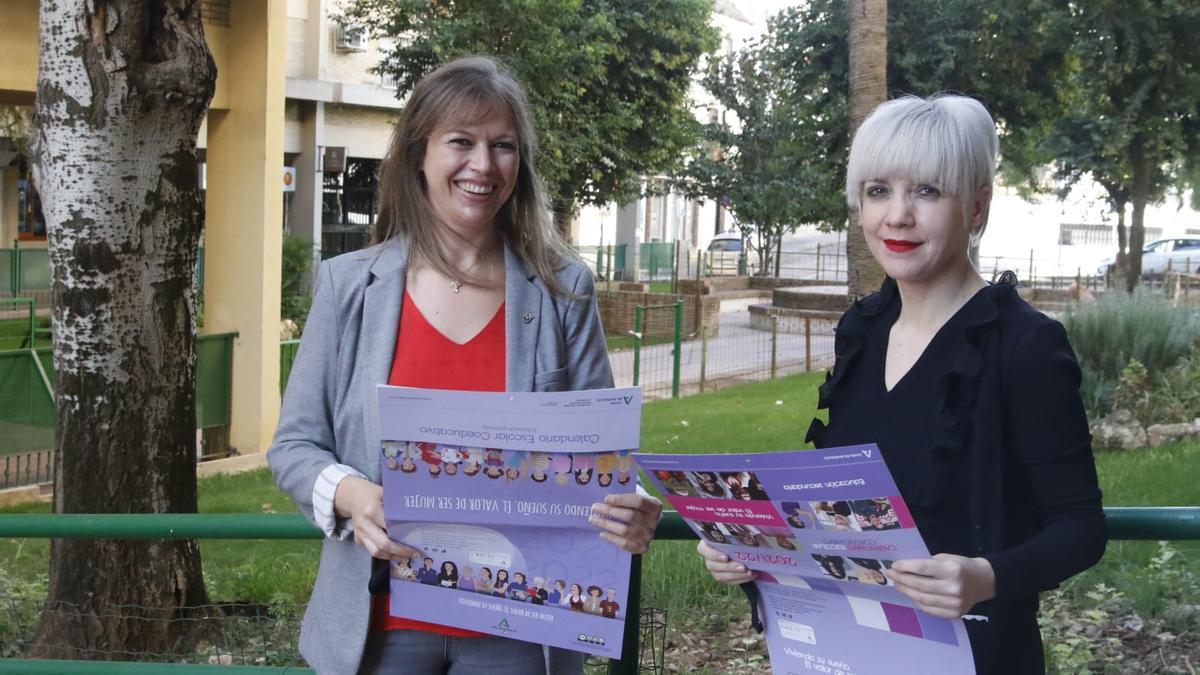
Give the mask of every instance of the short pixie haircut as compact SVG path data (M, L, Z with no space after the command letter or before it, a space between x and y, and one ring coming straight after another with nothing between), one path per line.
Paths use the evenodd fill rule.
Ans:
M941 94L927 99L906 95L879 105L860 126L853 140L847 167L846 192L848 205L854 210L860 209L863 185L869 181L900 177L937 186L946 194L956 197L962 204L964 223L969 223L971 204L977 189L993 186L999 143L994 120L980 102L962 95ZM983 222L971 234L973 242L981 236L987 223L986 211Z

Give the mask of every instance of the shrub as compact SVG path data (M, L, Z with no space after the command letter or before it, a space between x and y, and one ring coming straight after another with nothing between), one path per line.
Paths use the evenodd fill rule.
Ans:
M313 251L311 241L297 235L285 233L283 237L281 273L281 319L292 319L302 328L311 303L311 296L304 282L311 264Z
M1113 410L1124 409L1130 411L1139 422L1145 427L1154 422L1149 421L1153 414L1153 391L1152 380L1147 370L1137 359L1133 359L1122 371L1111 397Z
M1200 348L1194 348L1189 354L1181 359L1174 365L1151 376L1143 365L1135 359L1123 370L1112 395L1112 409L1128 409L1145 428L1153 424L1189 422L1200 415Z
M1131 295L1120 292L1105 293L1095 302L1077 305L1067 313L1064 323L1072 345L1078 357L1083 375L1082 392L1085 404L1094 416L1107 413L1110 409L1112 394L1123 369L1135 358L1152 378L1173 365L1200 341L1200 314L1193 308L1172 306L1158 294L1140 290Z

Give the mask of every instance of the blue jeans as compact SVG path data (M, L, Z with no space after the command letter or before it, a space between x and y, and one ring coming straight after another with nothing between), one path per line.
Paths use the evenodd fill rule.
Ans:
M581 675L585 654L496 636L462 638L415 630L388 630L369 634L359 673L378 675Z

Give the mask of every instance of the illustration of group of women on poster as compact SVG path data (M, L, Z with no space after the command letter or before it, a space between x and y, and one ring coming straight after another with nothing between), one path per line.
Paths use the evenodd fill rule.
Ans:
M536 483L547 483L553 475L555 485L588 485L594 479L599 487L610 487L615 482L620 485L628 485L634 470L634 462L629 450L595 453L558 453L461 446L424 442L383 441L382 452L387 470L415 473L423 464L431 477L462 475L467 478L481 475L494 480L516 481L524 477Z
M407 563L392 561L391 576L399 580L463 591L545 606L553 606L614 619L618 617L619 608L617 589L577 583L569 584L563 579L549 580L537 575L531 579L523 572L511 572L500 567L493 572L488 566L481 566L477 569L448 560L438 563L432 558L414 554Z

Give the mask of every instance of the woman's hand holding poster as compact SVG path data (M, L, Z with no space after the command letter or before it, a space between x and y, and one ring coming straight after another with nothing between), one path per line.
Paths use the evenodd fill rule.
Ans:
M631 453L639 442L641 397L639 388L556 393L490 393L431 390L380 386L379 391L379 456L389 537L420 551L408 563L391 562L391 611L393 615L611 657L621 654L631 555L605 541L588 521L593 505L609 495L635 491L636 472Z
M634 455L640 466L698 535L755 574L773 673L785 674L869 675L876 673L974 673L970 643L962 621L935 617L921 611L896 588L886 573L895 559L929 558L929 552L876 446L870 445L810 451L735 455Z

